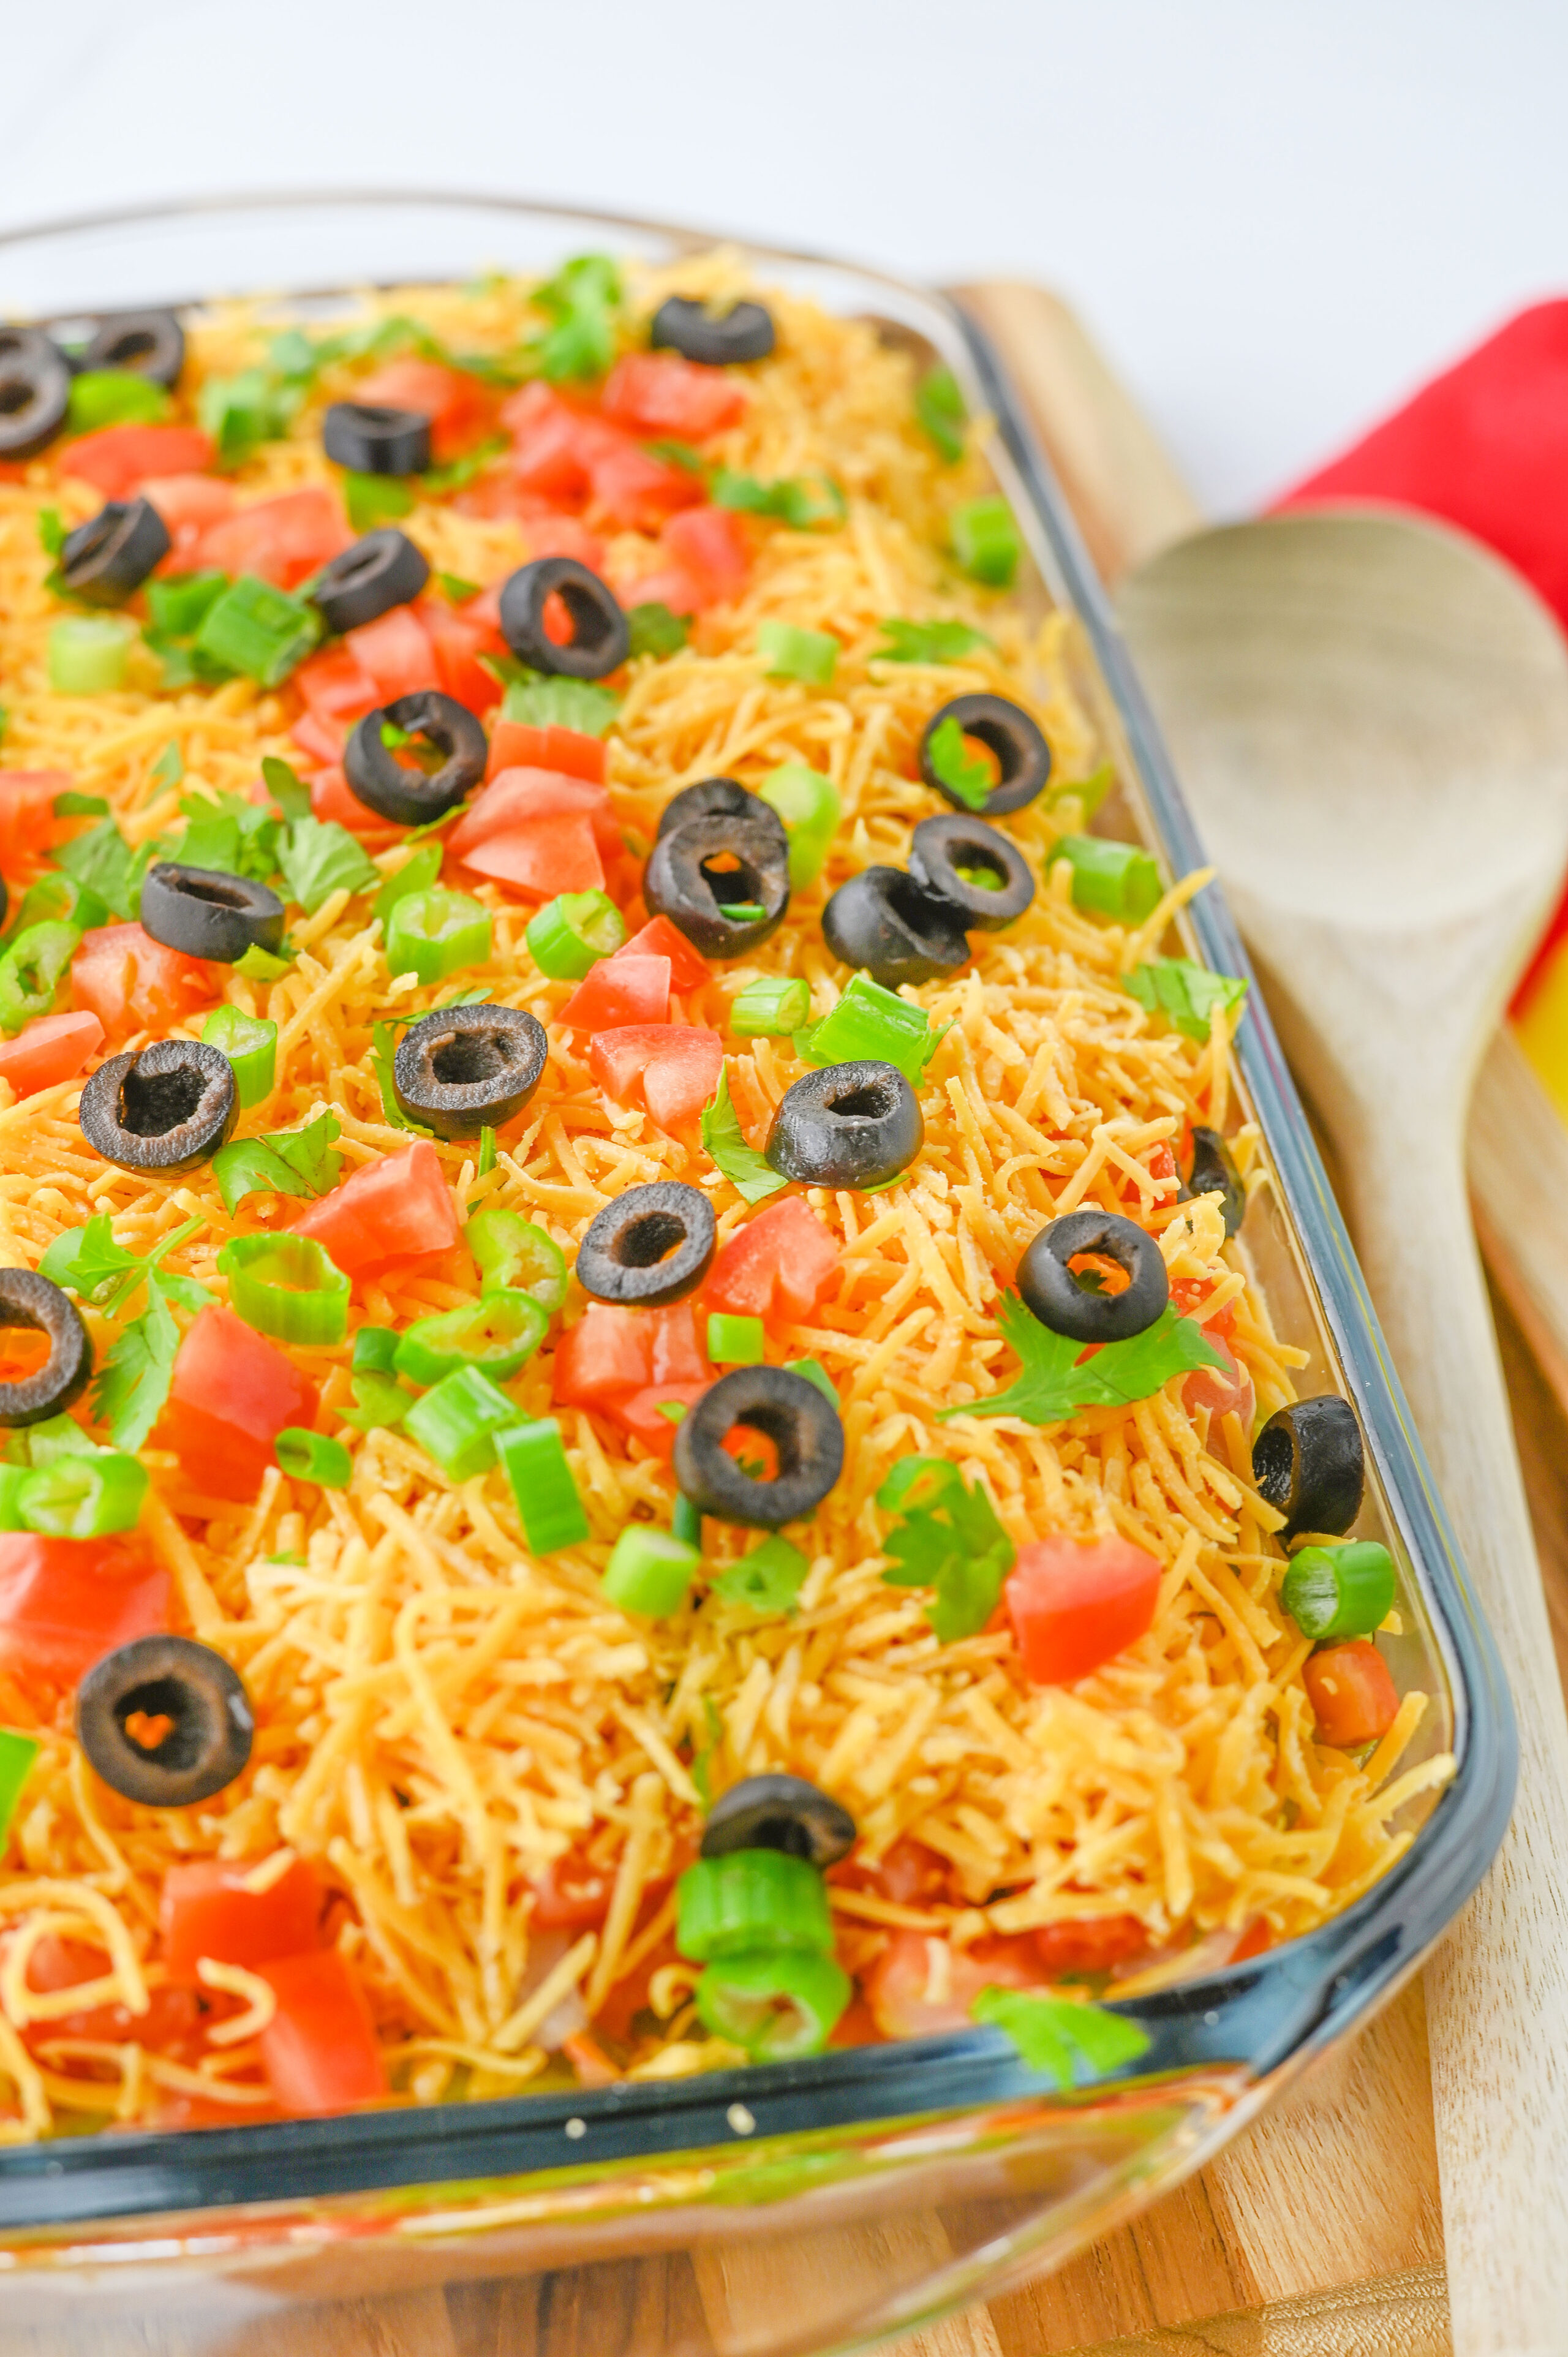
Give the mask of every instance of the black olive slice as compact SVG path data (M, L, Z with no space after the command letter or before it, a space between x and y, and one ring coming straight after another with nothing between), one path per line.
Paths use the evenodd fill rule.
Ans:
M775 348L776 335L772 317L763 305L748 301L736 303L727 312L714 316L703 302L671 296L660 307L651 323L650 340L652 347L674 349L685 359L706 365L724 365L754 361L768 357Z
M681 1182L662 1181L634 1187L600 1211L590 1225L576 1254L575 1273L585 1290L596 1299L625 1306L660 1308L675 1304L696 1289L710 1266L716 1248L715 1217L710 1199L699 1189Z
M188 954L226 963L237 963L252 946L275 952L284 937L285 907L279 896L264 884L222 870L210 870L162 860L148 868L140 894L139 917L143 928L154 940Z
M417 411L362 403L341 402L329 404L323 416L322 436L326 456L336 463L358 473L397 477L425 473L431 463L431 424L428 416Z
M542 673L596 680L615 671L628 658L629 630L627 618L609 586L586 565L570 557L538 558L512 574L502 587L499 603L500 628L511 651L522 662ZM547 634L544 625L545 604L552 595L560 596L573 625L573 638L560 645Z
M696 819L715 816L744 817L774 830L787 855L789 837L782 820L771 805L733 779L716 777L698 781L676 793L660 814L656 834L656 841Z
M158 511L144 497L129 502L109 501L95 516L71 532L61 544L59 565L61 584L73 597L86 603L107 607L120 606L140 587L171 548L170 535Z
M177 317L167 309L149 309L106 315L99 319L95 333L75 361L80 371L118 370L141 375L166 387L174 387L181 372L185 356L185 339Z
M11 1429L34 1424L64 1411L81 1395L92 1372L91 1343L79 1311L61 1288L35 1272L19 1268L0 1269L0 1327L28 1328L44 1335L50 1346L44 1363L23 1380L0 1383L0 1427Z
M79 1104L79 1124L89 1144L106 1159L126 1169L174 1172L193 1168L209 1158L227 1140L238 1114L239 1103L232 1065L218 1048L203 1042L170 1039L108 1059L83 1085Z
M489 1003L435 1010L410 1026L397 1046L393 1068L394 1088L400 1107L409 1118L447 1139L475 1138L483 1127L499 1128L522 1110L537 1089L548 1059L548 1034L532 1013Z
M423 689L366 715L348 738L343 759L345 778L355 797L378 814L397 823L415 824L438 817L462 801L483 778L489 747L481 723L464 705L440 692ZM401 763L382 737L382 725L389 724L411 737L422 737L446 758L432 775Z
M928 785L958 806L962 801L939 776L931 764L930 747L934 733L948 720L955 720L963 735L973 737L995 754L1000 774L979 814L988 818L1016 811L1033 801L1045 787L1051 770L1051 752L1045 736L1034 719L1015 703L990 693L974 693L951 700L935 714L923 733L919 751L921 775Z
M422 551L403 533L390 527L369 533L330 561L318 575L309 595L330 631L341 632L357 628L418 597L428 581L430 566Z
M57 436L65 422L69 407L70 370L48 337L30 328L0 326L0 460L23 460L37 455Z
M951 902L933 895L915 877L889 866L871 865L831 895L822 911L822 935L835 956L849 965L869 972L875 980L889 987L932 979L956 971L971 955L961 913Z
M1183 1174L1177 1200L1189 1200L1200 1196L1217 1193L1220 1196L1226 1237L1235 1236L1243 1222L1247 1205L1246 1189L1223 1138L1211 1128L1197 1126L1191 1130L1192 1155L1189 1168Z
M650 912L666 915L705 957L719 961L738 958L768 940L782 922L789 905L788 841L773 813L771 825L746 813L734 816L717 813L690 820L659 837L645 866L642 895ZM760 910L760 914L726 915L732 909Z
M757 1365L740 1368L718 1379L693 1405L675 1430L674 1466L680 1491L700 1513L746 1526L773 1528L811 1514L833 1487L843 1466L844 1433L837 1410L811 1382L782 1368ZM773 1447L778 1470L770 1476L748 1471L723 1445L736 1426L755 1432Z
M1017 1271L1017 1288L1030 1312L1049 1329L1086 1343L1104 1343L1130 1339L1156 1322L1169 1297L1168 1274L1157 1241L1130 1219L1093 1209L1065 1214L1040 1230L1025 1252ZM1088 1255L1107 1259L1125 1273L1128 1283L1114 1294L1086 1286L1072 1271L1071 1261Z
M724 1793L709 1811L700 1847L703 1857L718 1857L742 1849L768 1848L805 1859L824 1869L846 1857L854 1845L855 1821L843 1806L806 1780L783 1773L768 1773L743 1780Z
M155 1635L123 1645L96 1663L82 1681L77 1699L77 1735L84 1754L102 1781L128 1800L156 1807L188 1807L222 1791L243 1771L251 1754L255 1724L245 1685L232 1666L212 1649L181 1635Z
M1258 1490L1267 1503L1286 1517L1281 1536L1287 1539L1303 1531L1342 1535L1349 1530L1359 1511L1364 1489L1364 1458L1360 1432L1354 1412L1345 1399L1326 1394L1280 1409L1266 1421L1253 1446L1252 1469Z
M1019 848L1001 832L972 815L940 815L921 821L913 831L908 873L927 892L954 907L965 930L998 930L1018 920L1031 905L1036 888L1035 877Z
M895 1066L875 1060L838 1064L809 1073L788 1088L776 1112L766 1147L766 1158L773 1168L798 1181L834 1188L865 1188L896 1177L916 1157L924 1141L924 1125L918 1102L908 1080Z

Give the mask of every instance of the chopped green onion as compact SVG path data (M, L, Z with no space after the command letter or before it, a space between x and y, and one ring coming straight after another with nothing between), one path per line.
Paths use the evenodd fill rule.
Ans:
M794 679L825 687L832 683L841 643L832 634L770 619L758 624L756 649L764 661L768 677Z
M730 1030L739 1038L790 1036L804 1027L810 1016L811 993L809 984L801 978L761 977L746 985L732 1003L729 1017Z
M660 601L647 601L627 610L629 637L629 653L633 658L645 654L662 660L675 653L686 644L690 634L690 621Z
M707 1325L707 1356L715 1364L760 1364L765 1357L766 1339L762 1319L754 1317L715 1312L709 1314Z
M803 1059L822 1067L866 1060L892 1063L917 1089L922 1083L927 1066L949 1027L933 1029L927 1011L857 971L832 1009L795 1042Z
M481 1125L478 1157L475 1176L481 1178L496 1168L498 1157L497 1133L490 1125Z
M587 1541L592 1533L574 1476L567 1463L558 1424L549 1417L507 1428L496 1437L496 1452L510 1483L531 1554L540 1556Z
M702 1561L697 1548L666 1532L650 1526L634 1524L624 1530L616 1543L603 1577L603 1592L620 1609L659 1619L677 1611L685 1601L692 1579Z
M988 495L956 506L950 517L950 533L953 550L961 566L971 577L991 587L1004 588L1012 584L1023 551L1016 523L1007 501L999 495Z
M832 1925L822 1874L807 1860L772 1848L736 1849L716 1858L700 1859L682 1875L677 1885L676 1949L693 1963L762 1949L788 1949L830 1954L833 1945Z
M166 389L145 375L131 370L103 369L82 371L70 381L67 433L82 435L117 425L156 423L167 417L172 405Z
M796 1374L811 1383L836 1409L840 1405L838 1393L827 1372L816 1360L807 1358L784 1362L784 1371Z
M134 1528L149 1482L146 1470L136 1457L110 1449L90 1454L68 1453L28 1472L16 1493L16 1503L26 1528L44 1535L79 1540L101 1536Z
M427 1387L466 1366L476 1366L495 1380L505 1381L516 1373L542 1340L549 1323L547 1314L530 1292L498 1288L484 1294L478 1302L413 1321L402 1335L394 1360L396 1372L413 1383Z
M1158 905L1163 890L1159 871L1153 857L1134 845L1107 838L1069 834L1057 840L1047 855L1049 866L1066 858L1072 866L1072 904L1134 925L1142 924Z
M759 797L778 813L789 834L789 866L791 888L801 891L814 882L821 872L842 817L842 802L837 789L830 779L801 763L786 763L774 770L756 789Z
M145 593L151 627L174 638L191 638L198 632L213 605L229 587L229 576L220 569L209 569L147 580Z
M232 1237L219 1253L218 1270L229 1279L231 1306L242 1318L262 1333L284 1341L308 1346L329 1346L340 1342L346 1334L350 1283L317 1241L286 1232Z
M564 1308L567 1296L567 1269L564 1253L544 1230L510 1210L489 1206L474 1214L466 1223L464 1240L480 1269L481 1294L517 1288L527 1293L551 1316Z
M27 1528L20 1509L20 1491L29 1473L29 1468L21 1464L0 1463L0 1531L21 1531Z
M423 843L399 868L384 881L371 904L371 916L386 927L392 910L401 900L433 888L439 877L444 856L444 846L438 839Z
M684 1493L677 1492L671 1517L671 1531L674 1537L693 1548L700 1554L703 1542L703 1517L700 1510Z
M950 715L933 730L926 751L929 764L939 780L971 810L983 811L997 780L994 768L983 755L971 751L959 720Z
M367 534L386 521L408 515L414 503L413 495L402 480L393 477L369 475L350 470L344 474L342 487L349 524L356 534Z
M346 1446L337 1439L303 1427L283 1427L274 1437L274 1452L279 1468L291 1479L308 1480L328 1490L346 1489L352 1472L352 1459Z
M534 726L559 726L601 738L616 719L622 700L617 693L596 683L558 676L532 676L508 683L502 705L502 718Z
M96 1446L82 1427L69 1414L61 1412L16 1435L26 1448L29 1464L35 1468L49 1464L67 1455L94 1455Z
M767 914L766 906L757 901L719 902L720 914L733 923L753 923L760 921Z
M460 1483L486 1471L495 1461L495 1435L526 1419L516 1405L478 1368L469 1365L447 1375L408 1410L404 1427L423 1446L451 1480Z
M985 634L965 623L951 619L938 619L922 622L900 618L887 618L879 625L886 635L887 643L875 651L875 660L943 666L960 662L967 654L993 643Z
M1395 1568L1388 1550L1376 1542L1354 1542L1331 1547L1307 1546L1291 1560L1283 1583L1282 1601L1304 1635L1320 1641L1369 1635L1380 1627L1394 1605Z
M263 1101L274 1091L278 1026L273 1019L247 1015L241 1008L225 1002L206 1018L201 1034L202 1042L218 1047L232 1066L241 1108L250 1108Z
M65 526L58 508L47 505L38 512L37 522L38 539L44 553L57 560L62 553L67 534Z
M247 979L269 984L282 978L290 971L297 954L285 942L279 954L271 953L253 942L234 964L233 972Z
M962 394L951 370L940 363L926 372L917 387L914 404L918 422L946 463L956 464L964 453L964 425L968 416Z
M742 1605L759 1614L780 1615L793 1610L800 1590L811 1567L807 1556L776 1532L738 1561L713 1577L711 1588L728 1603Z
M50 629L48 643L48 686L57 694L86 695L116 692L124 685L133 630L122 618L104 616L70 616L56 621Z
M8 1729L0 1731L0 1842L7 1835L19 1797L41 1745L36 1738Z
M393 1372L400 1338L396 1329L366 1325L360 1328L355 1335L350 1363L352 1373L359 1374L370 1372L389 1374Z
M831 1955L759 1947L707 1964L693 1991L698 2016L711 2035L740 2046L755 2062L781 2062L820 2054L854 1996L854 1983Z
M354 1406L338 1411L342 1420L362 1432L402 1423L414 1397L390 1375L372 1372L353 1375Z
M392 975L413 971L422 984L435 983L461 969L488 962L492 951L492 919L489 910L471 897L450 890L431 888L410 894L395 903L386 924L386 956Z
M279 684L314 648L321 633L321 619L313 607L252 574L242 574L210 607L195 639L195 651L269 688Z
M580 980L595 963L618 950L627 938L627 928L619 910L602 889L563 894L545 903L530 920L524 936L538 970L553 980Z
M0 1028L9 1033L18 1032L30 1021L50 1010L59 985L67 974L81 936L76 925L53 920L30 925L16 935L0 961Z

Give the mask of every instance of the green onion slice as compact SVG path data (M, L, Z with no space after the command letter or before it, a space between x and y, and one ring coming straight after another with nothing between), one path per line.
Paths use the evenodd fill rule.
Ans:
M478 1302L413 1321L402 1335L395 1355L395 1372L413 1383L429 1387L466 1366L474 1365L497 1381L504 1381L517 1372L544 1338L549 1316L529 1291L499 1288L486 1292Z
M505 1428L496 1438L496 1454L510 1483L530 1551L538 1557L583 1543L591 1536L590 1525L566 1458L558 1424L549 1417Z
M853 1982L832 1956L780 1948L757 1948L708 1964L693 1992L699 2017L712 2035L740 2046L755 2062L791 2061L822 2052L854 1995Z
M780 764L756 788L760 799L768 803L783 821L789 838L789 859L791 889L802 890L814 882L820 874L842 817L842 800L832 780L804 763Z
M231 1237L219 1254L218 1270L229 1279L231 1304L237 1314L260 1332L284 1341L306 1346L331 1346L342 1341L346 1333L350 1282L316 1239L286 1233Z
M16 1503L25 1527L44 1535L81 1540L121 1532L135 1527L148 1485L148 1474L135 1456L102 1449L91 1454L67 1453L27 1473L16 1493Z
M627 928L619 910L602 889L560 895L543 905L527 925L525 938L537 967L550 979L580 980L598 960L613 953L627 940Z
M1380 1627L1394 1605L1396 1571L1388 1550L1376 1542L1354 1542L1331 1547L1306 1546L1292 1558L1284 1577L1281 1600L1305 1636L1322 1641L1370 1635Z
M676 1944L680 1954L696 1963L759 1949L792 1949L829 1955L833 1946L832 1924L822 1874L808 1861L773 1849L742 1849L716 1858L701 1859L682 1875L677 1886Z
M218 1047L232 1066L241 1106L248 1109L270 1096L274 1085L278 1026L274 1020L245 1014L241 1008L227 1003L215 1009L205 1020L201 1034L204 1042Z
M926 1069L949 1026L933 1028L926 1010L858 972L854 974L835 1006L795 1042L804 1060L822 1066L867 1060L891 1063L918 1089L922 1083Z
M7 1729L0 1730L0 1842L7 1835L21 1792L40 1748L36 1738Z
M412 971L422 984L437 983L457 970L489 962L492 946L492 920L489 910L471 897L450 890L432 888L413 892L395 902L386 921L386 952L388 965L393 975Z
M760 1364L765 1357L766 1338L762 1319L755 1317L717 1312L709 1314L707 1328L707 1356L715 1364Z
M447 1375L408 1408L403 1427L422 1445L453 1482L463 1482L489 1469L496 1457L496 1436L510 1426L526 1420L518 1407L480 1368L469 1364Z
M1015 519L1005 499L993 493L956 506L950 517L950 533L954 553L961 568L972 578L989 587L1005 588L1012 584L1023 551Z
M496 1207L482 1209L467 1221L463 1236L480 1270L482 1294L515 1289L530 1294L549 1316L563 1309L567 1297L568 1276L564 1254L546 1232L512 1211Z
M51 1010L58 987L68 970L81 937L76 926L55 920L29 926L16 936L0 962L0 1027L9 1033L19 1031L31 1020Z
M1158 867L1153 857L1134 845L1109 838L1086 835L1063 835L1053 845L1047 856L1051 866L1065 858L1072 867L1072 904L1134 926L1144 923L1158 904L1163 888Z
M648 1525L632 1525L623 1531L613 1550L603 1577L603 1593L622 1609L653 1619L674 1613L685 1602L692 1578L701 1565L698 1549L671 1534Z
M194 640L195 651L269 688L280 684L317 644L322 627L317 608L253 575L241 575L208 610Z
M811 985L803 979L789 977L761 977L746 985L731 1004L729 1021L731 1031L739 1038L790 1036L806 1026L810 1014Z
M56 694L82 695L113 693L124 686L133 629L122 617L70 616L53 623L48 640L48 685Z
M831 634L776 620L766 620L757 626L757 647L768 677L799 680L810 684L827 686L832 683L841 642Z
M286 1427L279 1431L274 1439L274 1451L279 1468L292 1479L306 1480L331 1490L346 1489L352 1472L352 1460L347 1447L338 1439L301 1427Z

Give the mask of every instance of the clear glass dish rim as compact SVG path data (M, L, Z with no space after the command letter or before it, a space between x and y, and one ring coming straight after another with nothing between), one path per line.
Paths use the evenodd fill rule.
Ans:
M1280 1950L1127 2005L1155 2040L1141 2072L1172 2080L1240 2068L1257 2080L1309 2057L1356 2026L1418 1963L1481 1879L1506 1830L1517 1770L1517 1737L1505 1683L1265 1004L1254 986L1236 1052L1345 1380L1446 1657L1458 1771L1403 1857L1344 1914ZM107 2134L0 2148L0 2230L46 2230L76 2222L526 2176L588 2158L602 2167L806 2132L981 2110L1041 2094L1044 2086L996 2032L979 2029L703 2078L239 2127ZM983 331L941 292L836 255L580 206L470 190L329 188L217 195L27 223L0 231L0 253L9 247L227 214L385 208L487 211L666 241L682 252L727 242L763 265L802 264L843 273L941 321L983 392L1026 528L1083 629L1130 748L1147 813L1172 874L1206 864L1202 846L1113 613L1050 467ZM1207 887L1187 910L1205 963L1224 973L1251 974L1245 950L1218 886ZM586 2123L592 2146L561 2142L568 2120Z

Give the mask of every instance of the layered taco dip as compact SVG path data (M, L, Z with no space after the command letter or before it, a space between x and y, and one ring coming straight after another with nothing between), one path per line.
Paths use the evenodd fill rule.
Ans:
M500 276L354 299L328 319L236 306L0 332L0 2138L119 2124L196 2126L677 2075L993 2021L1068 2076L1127 2061L1141 2040L1107 2006L1313 1929L1386 1871L1452 1760L1409 1754L1427 1698L1398 1691L1378 1634L1399 1625L1389 1555L1360 1538L1360 1436L1342 1400L1300 1401L1238 1231L1264 1172L1229 1078L1245 987L1182 956L1173 918L1193 888L1101 827L1113 775L1075 683L1069 623L1022 594L1023 550L951 376L859 323L757 286L722 252L658 274L582 255L542 285Z

